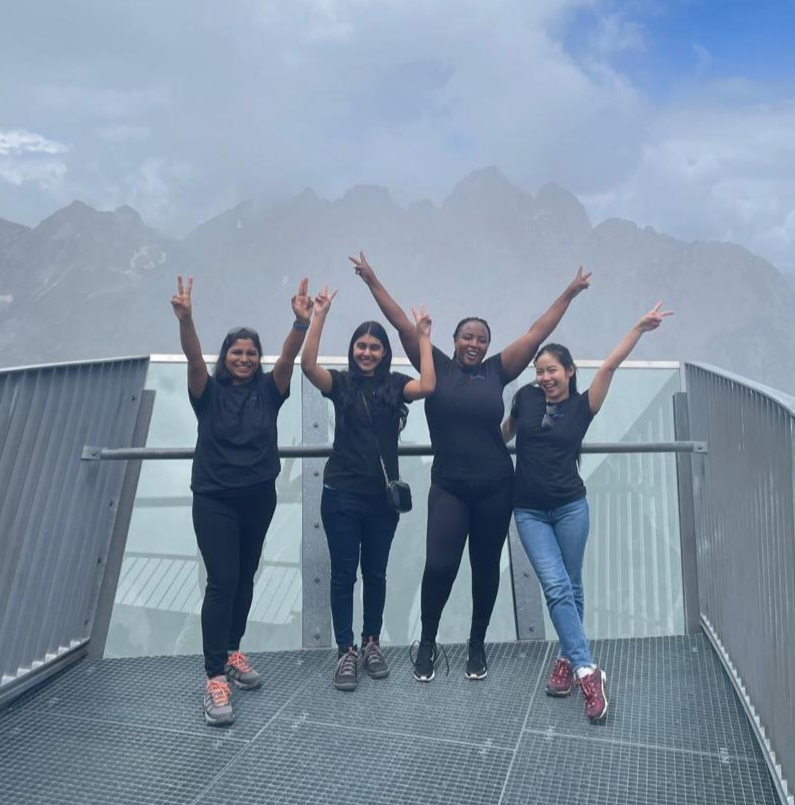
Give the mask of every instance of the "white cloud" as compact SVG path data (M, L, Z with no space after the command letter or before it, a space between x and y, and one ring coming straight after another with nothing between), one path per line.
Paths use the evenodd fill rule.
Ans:
M36 185L44 192L48 194L55 194L62 188L67 169L65 163L59 160L51 159L44 159L32 161L11 157L0 157L0 178L11 185L18 187L26 183L32 183Z
M0 131L0 156L27 154L52 154L63 153L69 150L69 146L53 140L49 140L41 135L36 133L22 130L11 130L9 131Z
M659 113L651 120L641 157L625 180L584 200L596 220L613 215L633 219L686 239L729 240L741 243L783 268L795 269L795 140L791 137L795 127L795 103L729 109L716 107L674 109Z
M738 74L705 84L704 77L721 71L702 42L692 43L691 77L662 100L648 96L620 65L630 61L646 70L643 53L654 53L655 18L667 9L659 0L493 0L233 0L227 4L141 0L134 13L121 4L106 4L102 16L76 11L72 23L85 40L67 42L51 18L41 14L36 42L16 51L21 81L0 86L0 104L13 125L50 133L52 140L25 132L0 132L0 203L10 218L17 198L34 207L24 183L39 182L38 217L76 196L103 208L129 203L155 225L183 232L213 213L253 195L270 197L308 187L332 196L357 183L384 183L403 203L427 196L439 200L468 170L494 163L529 191L553 179L584 198L594 219L618 214L685 238L733 238L783 265L795 265L792 108L780 102L780 90L759 85ZM579 12L592 23L577 53L567 50L566 28ZM0 66L14 41L0 30Z
M632 20L626 19L622 14L613 13L605 16L600 19L596 28L590 37L591 46L599 53L605 55L611 55L628 52L643 52L648 48L647 34L642 24Z

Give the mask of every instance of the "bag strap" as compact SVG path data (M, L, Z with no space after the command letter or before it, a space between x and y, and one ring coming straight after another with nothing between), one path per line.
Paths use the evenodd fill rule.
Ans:
M380 463L384 475L386 486L389 486L390 481L378 442L378 438L375 429L374 423L366 397L363 391L362 394L362 398L373 432L375 440Z

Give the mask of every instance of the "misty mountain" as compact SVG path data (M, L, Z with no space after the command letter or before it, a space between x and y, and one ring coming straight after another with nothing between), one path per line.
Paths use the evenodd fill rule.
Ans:
M345 354L352 329L365 318L382 318L361 281L356 277L346 256L364 248L379 277L403 306L426 303L434 318L434 342L449 351L454 324L463 316L478 315L490 320L496 350L520 334L564 288L580 264L594 272L592 287L577 299L555 336L581 358L603 358L640 315L660 299L677 314L658 331L643 339L633 358L707 361L795 393L795 341L790 315L795 306L795 284L764 260L735 245L723 243L686 243L625 220L609 219L594 227L576 196L552 183L532 195L515 186L497 168L484 168L465 177L439 206L424 200L403 208L380 186L356 186L336 200L323 199L310 190L276 203L248 200L206 222L180 241L149 228L129 206L102 213L76 201L31 229L0 220L0 360L6 365L93 357L179 351L177 326L169 305L177 273L195 275L194 314L205 353L214 354L229 327L246 323L259 328L266 353L277 353L292 321L289 300L302 276L309 275L311 290L324 283L340 288L324 332L322 354Z

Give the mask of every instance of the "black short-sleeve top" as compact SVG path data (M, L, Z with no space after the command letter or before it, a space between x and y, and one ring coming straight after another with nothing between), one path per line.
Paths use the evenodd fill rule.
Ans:
M399 478L398 459L399 414L394 401L402 402L404 388L412 377L391 371L387 379L387 388L377 389L374 378L360 377L356 380L357 390L349 394L353 381L349 371L329 370L332 378L332 389L322 394L333 401L335 413L335 429L332 453L324 468L324 484L330 487L366 495L384 494L385 480L379 457L379 448L391 481ZM364 401L366 397L369 416ZM349 397L349 405L343 403Z
M197 399L189 394L190 401L198 420L198 435L192 470L191 490L196 493L229 495L242 493L276 478L281 468L278 452L277 417L280 408L289 395L289 389L283 394L278 390L271 372L260 373L247 382L239 385L220 383L213 377L209 377L202 395Z
M513 473L513 465L503 439L500 426L504 413L503 390L509 381L503 369L500 353L471 368L463 366L434 346L433 357L436 374L436 388L434 394L426 399L425 409L434 455L431 476L434 481L500 480L510 478Z
M587 389L584 393L575 393L556 405L551 428L543 428L541 424L546 412L546 399L542 390L534 385L526 385L517 392L511 407L511 415L516 423L516 468L514 492L514 504L516 508L525 508L549 510L583 498L586 494L586 487L579 473L577 461L584 437L593 418L590 408Z

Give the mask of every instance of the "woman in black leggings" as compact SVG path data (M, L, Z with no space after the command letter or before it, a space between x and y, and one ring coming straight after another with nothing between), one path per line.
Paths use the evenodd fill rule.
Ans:
M198 421L198 435L192 470L193 522L199 548L207 571L207 582L201 615L204 660L207 677L204 696L204 711L207 722L215 726L233 722L229 682L242 689L258 688L262 680L239 649L252 600L254 578L276 503L275 481L280 471L276 424L278 412L288 395L294 362L304 340L312 312L312 301L307 294L307 279L302 280L292 302L295 319L272 371L264 374L261 365L262 349L258 333L249 327L232 328L224 339L212 377L208 373L192 317L192 276L185 285L179 275L177 293L170 302L179 321L181 346L188 362L188 395Z
M525 334L497 354L485 359L492 335L486 321L472 316L462 320L455 329L453 358L433 347L436 382L436 392L426 400L425 410L434 454L429 492L425 566L421 591L422 634L414 666L415 679L425 682L433 680L437 652L436 637L442 612L452 589L467 540L472 572L472 594L473 606L466 677L481 680L488 674L484 640L499 587L500 559L511 516L513 466L499 427L504 413L503 388L528 366L539 346L556 327L573 299L589 285L589 274L580 269L565 291ZM412 324L375 275L362 252L358 258L352 258L357 273L364 280L387 319L397 329L407 356L416 367L418 360L418 341Z

